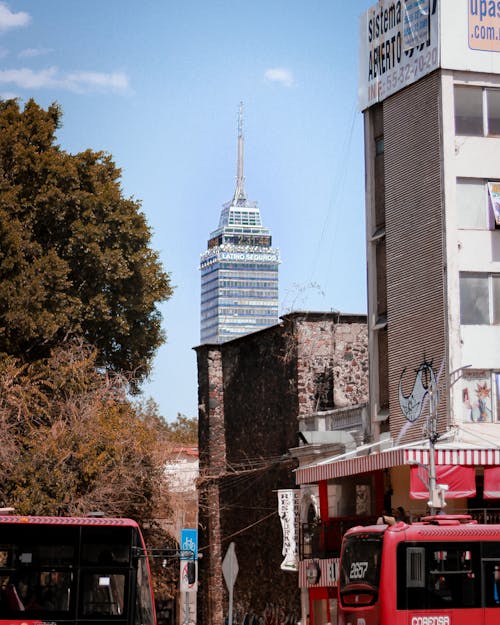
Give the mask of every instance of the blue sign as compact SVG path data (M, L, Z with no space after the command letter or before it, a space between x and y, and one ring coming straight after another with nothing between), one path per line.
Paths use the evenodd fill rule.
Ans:
M194 554L194 559L197 559L198 553L198 531L195 529L181 529L181 539L180 543L181 557L182 560L189 560L193 559ZM181 552L188 551L193 552L192 556L191 553L187 554Z

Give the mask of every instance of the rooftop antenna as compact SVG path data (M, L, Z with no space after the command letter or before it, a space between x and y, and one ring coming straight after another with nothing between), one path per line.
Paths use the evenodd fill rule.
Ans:
M238 119L238 145L237 168L236 187L233 202L237 205L246 202L246 194L244 188L244 150L243 127L243 102L240 101Z

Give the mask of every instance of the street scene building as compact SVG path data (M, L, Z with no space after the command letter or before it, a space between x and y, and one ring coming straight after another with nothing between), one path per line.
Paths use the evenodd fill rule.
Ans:
M317 485L322 520L339 519L346 493L353 493L360 524L399 507L413 520L429 512L468 513L481 522L498 522L500 487L500 417L499 394L500 352L500 223L498 206L500 174L500 17L480 9L485 3L451 0L400 3L382 0L360 17L360 71L359 96L365 124L366 210L367 234L370 443L345 453L302 464L296 474L298 485ZM304 573L303 582L309 589L310 623L316 625L335 620L338 549L318 540L312 565Z
M233 199L222 206L218 228L210 234L206 251L201 256L200 264L201 276L201 343L220 343L269 326L278 321L278 269L280 261L279 250L273 247L270 230L263 226L258 204L247 199L244 184L244 147L242 106L240 105L238 125L238 152L236 186Z

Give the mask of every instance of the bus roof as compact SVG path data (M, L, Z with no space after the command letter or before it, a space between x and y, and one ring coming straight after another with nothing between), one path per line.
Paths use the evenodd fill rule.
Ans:
M500 524L479 524L466 515L440 515L424 517L421 521L409 524L403 522L399 522L392 526L382 525L359 526L349 529L344 536L348 537L358 535L374 536L386 533L396 535L405 532L405 540L443 540L447 538L454 540L460 538L467 538L473 540L500 540Z
M62 517L40 516L3 515L0 515L0 524L23 524L46 525L97 526L121 526L138 527L137 522L131 519L125 518L114 518L93 516L83 517Z

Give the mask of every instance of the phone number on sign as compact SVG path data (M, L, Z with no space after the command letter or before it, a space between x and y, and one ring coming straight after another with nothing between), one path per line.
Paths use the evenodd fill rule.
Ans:
M379 79L378 88L378 97L381 99L414 82L423 76L437 68L438 64L438 53L437 46L424 50L415 58L402 63L396 68Z

